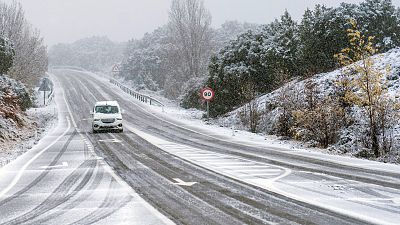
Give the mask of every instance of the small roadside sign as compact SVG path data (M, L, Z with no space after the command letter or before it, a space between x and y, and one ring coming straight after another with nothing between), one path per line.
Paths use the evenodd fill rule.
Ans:
M38 91L51 91L49 84L51 82L46 78L43 79Z
M215 93L214 90L208 87L204 87L206 88L201 89L201 98L206 101L211 101L214 97Z
M120 64L114 64L112 68L112 72L115 73L119 73L120 71Z
M38 90L39 91L43 92L43 104L45 107L46 103L46 92L47 92L51 91L50 84L50 80L47 78L43 78L42 82Z

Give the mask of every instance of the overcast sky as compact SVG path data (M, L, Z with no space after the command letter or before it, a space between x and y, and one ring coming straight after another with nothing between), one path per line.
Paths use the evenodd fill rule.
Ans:
M47 45L51 45L62 42L72 42L81 38L96 35L107 36L114 41L126 41L133 38L141 38L144 33L153 31L156 28L168 22L168 12L171 0L16 0L22 3L27 18L35 27L40 29L42 35L45 39ZM328 6L336 6L344 1L334 0L204 0L206 6L210 11L213 17L213 27L217 27L227 20L245 21L262 24L268 23L282 14L286 8L295 19L299 19L307 7L313 8L315 4L324 4ZM345 0L345 2L352 3L358 3L363 0ZM396 6L400 6L400 0L392 0ZM6 2L10 2L13 0L2 0Z

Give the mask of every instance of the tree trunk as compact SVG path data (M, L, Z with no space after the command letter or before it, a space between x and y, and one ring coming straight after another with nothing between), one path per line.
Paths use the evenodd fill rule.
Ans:
M371 137L372 145L372 149L374 152L375 157L378 158L380 155L379 149L379 145L378 141L376 125L375 124L371 124Z

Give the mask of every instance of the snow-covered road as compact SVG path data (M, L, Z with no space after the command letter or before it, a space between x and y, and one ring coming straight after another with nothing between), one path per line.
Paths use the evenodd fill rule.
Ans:
M229 129L206 126L190 121L178 121L165 114L153 114L154 118L161 120L180 128L209 138L209 142L221 141L226 146L234 145L236 149L224 152L218 151L219 146L214 146L211 150L191 143L174 140L166 135L161 135L147 130L128 127L131 131L164 151L195 164L242 182L250 184L289 198L323 208L339 214L359 219L367 223L382 224L397 224L400 219L400 169L398 165L388 164L340 156L328 155L316 152L294 149L288 146L271 145L267 142L253 141L247 140L239 135L232 136ZM156 108L141 104L136 106L148 111ZM192 136L189 140L193 140Z
M103 77L96 77L90 73L58 68L52 72L52 77L59 88L56 97L60 120L57 128L33 149L0 171L0 224L72 224L159 224L166 223L193 224L396 224L400 219L400 171L398 166L336 156L332 156L273 145L261 140L249 140L239 135L232 136L230 129L219 128L174 118L174 115L137 101L111 84ZM125 132L91 134L89 112L95 102L102 100L118 100L124 111Z
M157 211L146 202L115 174L101 158L97 157L90 145L79 132L76 127L76 123L71 115L70 110L64 99L62 89L57 85L56 99L59 112L58 126L38 143L34 148L0 170L0 224L132 224L133 220L137 224L173 224L171 221Z

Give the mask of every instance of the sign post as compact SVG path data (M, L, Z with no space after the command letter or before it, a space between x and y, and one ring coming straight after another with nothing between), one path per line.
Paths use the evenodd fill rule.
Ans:
M209 101L206 101L207 105L207 120L209 120Z
M50 87L49 86L49 82L48 78L44 78L42 81L41 85L38 91L43 91L44 103L43 101L45 107L46 104L46 91L51 91Z
M214 98L215 94L214 90L208 87L204 87L206 88L201 89L200 94L201 94L201 98L206 101L207 107L207 120L209 120L209 102Z

